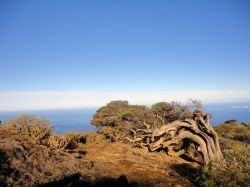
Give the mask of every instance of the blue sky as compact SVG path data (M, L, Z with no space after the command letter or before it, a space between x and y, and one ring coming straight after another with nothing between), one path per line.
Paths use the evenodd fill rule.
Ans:
M73 91L77 92L130 91L209 91L214 90L225 91L250 91L250 1L246 0L193 0L189 1L171 0L148 1L142 0L119 1L115 0L100 1L62 0L0 0L0 92L14 92Z

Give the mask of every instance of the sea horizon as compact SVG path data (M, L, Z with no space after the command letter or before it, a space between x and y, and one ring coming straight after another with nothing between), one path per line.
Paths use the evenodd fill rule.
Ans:
M96 128L91 124L91 120L96 111L100 107L93 107L89 108L82 108L60 109L34 110L7 111L0 112L0 121L5 122L16 117L16 116L25 114L29 115L33 115L45 118L49 120L57 133L62 134L69 131L96 131ZM204 104L204 109L207 113L212 114L211 123L214 127L228 120L236 120L239 122L250 122L250 102L245 103L222 103Z

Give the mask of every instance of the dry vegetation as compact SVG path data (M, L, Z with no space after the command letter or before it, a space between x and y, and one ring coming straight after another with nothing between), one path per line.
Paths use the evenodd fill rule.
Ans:
M35 116L27 115L20 115L22 116L18 116L14 119L9 121L7 121L5 125L7 129L17 132L22 135L30 136L35 139L40 143L44 145L46 145L52 148L64 150L65 149L72 149L76 148L78 143L84 143L86 138L86 133L78 132L69 132L63 135L59 135L55 133L53 128L49 121L47 119L41 118Z
M22 134L17 130L4 127L0 127L0 186L92 186L156 186L171 186L185 184L185 186L194 186L187 178L180 176L175 166L176 165L188 164L188 162L170 157L163 153L150 153L144 149L132 148L129 145L117 142L115 143L109 141L103 135L92 132L86 133L68 133L60 137L69 137L72 143L67 145L64 149L52 147L48 144L44 144L30 135ZM53 138L54 133L50 134Z
M250 182L250 124L237 122L233 120L228 121L214 128L219 137L219 143L224 159L220 158L219 162L215 162L216 157L211 158L208 162L204 162L204 153L198 149L202 142L192 141L187 141L187 136L181 140L179 134L186 133L187 129L192 132L199 133L207 140L214 140L216 133L209 126L208 115L204 114L201 103L193 100L184 105L176 102L169 103L163 102L157 103L150 108L144 106L130 105L125 101L118 101L112 102L98 110L92 120L92 124L99 128L98 132L69 132L63 135L56 134L49 121L45 119L27 115L21 116L7 122L0 128L0 186L156 186L222 186L249 186ZM169 131L169 127L174 127L175 131ZM169 144L173 139L179 140L173 143ZM151 149L158 145L156 150Z
M27 135L32 137L42 142L46 141L51 134L53 130L53 129L50 123L47 119L35 117L36 116L25 115L21 115L23 116L18 116L14 119L9 121L6 123L6 127L11 130L14 130L23 135Z
M208 186L206 187L215 186L250 186L250 146L249 142L250 136L250 124L242 123L238 123L235 121L228 121L223 124L221 124L215 128L220 137L220 142L224 159L225 159L223 165L217 166L212 163L207 166L200 169L200 171L196 177L196 182L201 186Z

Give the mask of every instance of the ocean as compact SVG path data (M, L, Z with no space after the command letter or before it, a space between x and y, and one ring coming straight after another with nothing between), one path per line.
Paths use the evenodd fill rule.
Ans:
M83 109L70 109L52 110L30 111L5 112L0 112L0 120L3 122L11 119L18 115L25 114L35 115L41 117L49 119L57 133L62 134L69 131L93 131L96 129L91 124L91 120L97 109L98 108L85 108ZM211 124L214 126L224 122L224 121L234 119L240 122L250 122L250 104L239 103L237 104L208 104L204 105L205 110L212 115Z

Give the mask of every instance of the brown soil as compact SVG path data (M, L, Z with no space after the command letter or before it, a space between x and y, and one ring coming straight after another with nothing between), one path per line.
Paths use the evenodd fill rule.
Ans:
M120 143L111 143L101 138L95 140L82 145L73 151L64 151L52 149L37 142L31 138L0 127L0 186L194 186L188 178L193 170L198 165L186 161L180 158L171 157L162 152L156 153L151 153L146 150L132 148L128 145Z

